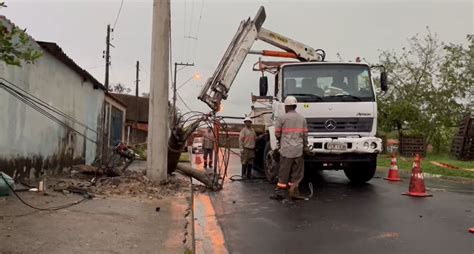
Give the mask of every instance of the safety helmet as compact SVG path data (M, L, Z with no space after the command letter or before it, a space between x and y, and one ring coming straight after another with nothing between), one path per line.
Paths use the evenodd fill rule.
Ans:
M293 96L287 96L284 101L284 105L287 106L297 105L297 99Z
M244 123L248 121L250 121L252 124L252 119L251 118L247 116L247 117L244 118Z

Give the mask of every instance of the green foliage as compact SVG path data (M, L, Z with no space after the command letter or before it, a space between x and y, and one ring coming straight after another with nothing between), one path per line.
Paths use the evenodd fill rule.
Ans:
M467 49L460 44L444 44L428 29L426 35L422 36L416 35L408 40L408 47L403 47L400 54L394 51L383 51L380 56L380 62L386 67L389 74L389 90L378 97L379 113L379 131L386 132L396 131L400 134L411 135L417 135L425 137L428 143L432 143L436 152L443 152L447 151L455 129L464 115L467 111L472 83L472 61L474 53L473 36L468 36L469 47Z
M111 92L123 94L127 94L131 92L131 89L125 86L125 84L123 84L119 82L119 83L112 85L109 87L109 91Z
M26 33L26 29L24 30L18 28L14 26L10 29L1 23L0 22L0 61L2 61L9 65L20 66L22 65L22 62L29 63L34 63L37 59L41 57L41 52L37 51L33 47L30 43L30 39ZM0 9L6 7L5 2L0 2Z
M422 168L423 172L428 173L441 175L446 176L461 177L474 179L474 171L471 170L474 169L474 162L470 161L460 161L453 158L447 155L435 155L431 154L424 158L422 162ZM399 169L405 171L409 172L412 170L413 158L399 157L397 162ZM382 155L378 157L377 164L378 167L387 169L390 168L391 159L390 155ZM454 166L462 168L463 169L449 169L438 166L431 163L431 161L448 164Z

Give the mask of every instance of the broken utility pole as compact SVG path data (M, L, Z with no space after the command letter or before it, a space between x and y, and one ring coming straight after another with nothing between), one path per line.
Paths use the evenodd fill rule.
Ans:
M168 137L169 132L168 123L169 118L168 111L169 105L168 100L169 70L170 14L170 0L154 0L153 7L151 64L149 116L148 141L147 154L147 175L151 180L158 181L167 180L167 175Z

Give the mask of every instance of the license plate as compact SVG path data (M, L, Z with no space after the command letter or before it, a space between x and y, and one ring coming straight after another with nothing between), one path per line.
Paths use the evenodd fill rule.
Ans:
M334 142L332 143L328 143L327 145L327 149L330 150L347 150L347 144L345 143L338 143Z

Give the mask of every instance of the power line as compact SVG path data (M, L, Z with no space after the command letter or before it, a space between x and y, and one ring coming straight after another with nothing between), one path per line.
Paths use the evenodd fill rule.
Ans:
M0 84L4 90L11 94L13 96L27 105L34 109L41 114L53 121L67 129L68 129L76 133L81 136L87 140L97 144L99 142L96 140L94 140L88 137L87 134L84 134L70 126L66 123L49 112L45 109L39 106L27 96L18 90L16 90L11 87L10 87L2 82L0 82ZM87 126L86 129L87 131Z
M57 108L51 105L44 101L18 86L9 81L5 79L0 77L1 81L2 80L9 84L7 85L0 81L0 84L9 89L13 91L17 94L20 94L32 102L53 112L59 115L88 129L97 134L97 131L90 127L84 123L75 119L75 118L63 112Z
M187 36L186 35L186 24L187 8L187 0L184 0L184 12L183 19L184 17L183 25L184 23L183 33L183 37ZM183 45L182 52L183 52L185 56L186 54L185 55L186 46L186 40L184 37L183 41Z
M196 53L198 45L199 41L198 43L199 38L200 26L204 9L204 6L205 0L202 0L201 4L201 8L198 21L196 33L194 37L195 38L196 38L194 45L193 52L193 60L195 60Z
M119 17L120 16L124 1L125 0L122 0L120 6L120 8L119 9L114 23L113 30L115 30L116 25L118 21Z
M178 92L177 95L179 99L189 111L193 111L186 103L181 97Z

